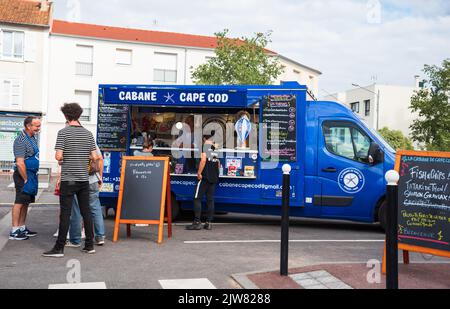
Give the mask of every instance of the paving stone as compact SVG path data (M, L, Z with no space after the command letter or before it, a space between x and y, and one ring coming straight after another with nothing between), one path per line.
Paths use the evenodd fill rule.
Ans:
M318 278L322 277L331 276L331 274L326 271L322 270L320 271L316 271L310 272L307 274L314 278Z
M324 285L320 284L321 285L316 285L306 286L303 288L308 289L330 289Z
M314 285L320 285L321 283L314 279L306 279L297 281L295 281L299 284L304 287Z
M328 276L326 277L316 278L316 280L323 284L330 283L339 282L343 282L341 281L337 278L333 276Z
M312 277L307 273L300 273L298 274L290 275L291 278L295 281L303 280L308 279L312 279Z
M350 286L341 281L339 282L326 283L325 286L330 289L353 289Z

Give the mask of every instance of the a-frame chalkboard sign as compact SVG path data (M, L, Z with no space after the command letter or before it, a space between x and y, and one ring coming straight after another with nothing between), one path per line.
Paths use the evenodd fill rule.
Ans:
M445 257L450 257L450 153L446 152L411 151L397 151L395 169L400 175L398 186L398 249L403 251L403 259L405 264L409 264L409 251ZM383 258L383 273L385 269L386 252Z
M116 242L118 238L120 224L127 224L127 236L131 237L131 224L139 224L158 225L158 244L162 243L164 231L164 222L168 221L168 237L172 238L172 224L171 201L170 179L169 158L165 157L123 157L119 192L113 241ZM164 216L167 212L167 217Z

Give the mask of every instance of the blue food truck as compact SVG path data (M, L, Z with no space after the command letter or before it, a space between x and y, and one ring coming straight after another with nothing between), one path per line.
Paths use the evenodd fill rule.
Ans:
M151 139L154 143L153 155L170 157L172 208L175 217L182 209L191 209L197 178L197 170L203 134L212 135L220 158L220 181L217 187L215 199L217 211L274 215L280 215L282 172L282 166L287 163L291 166L290 216L348 220L371 223L380 222L384 226L386 202L384 173L394 167L395 152L376 131L369 128L350 109L336 102L314 101L307 100L307 87L294 82L284 82L280 85L236 86L132 85L99 85L97 141L105 159L104 182L100 196L103 206L116 207L120 182L121 158L142 149L143 145Z

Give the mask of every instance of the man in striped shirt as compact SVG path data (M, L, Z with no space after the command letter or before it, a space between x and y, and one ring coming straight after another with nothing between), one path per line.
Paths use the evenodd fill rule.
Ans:
M84 223L86 237L83 252L90 253L95 253L93 238L94 237L92 216L90 212L89 203L89 177L88 168L90 158L95 161L99 159L96 149L94 138L91 132L81 126L78 120L84 110L76 103L65 103L61 109L69 125L58 132L55 148L56 152L55 159L61 163L60 206L61 207L58 238L55 245L52 250L44 253L43 256L52 257L63 257L67 233L69 228L72 204L74 196L76 195L79 205L80 210Z

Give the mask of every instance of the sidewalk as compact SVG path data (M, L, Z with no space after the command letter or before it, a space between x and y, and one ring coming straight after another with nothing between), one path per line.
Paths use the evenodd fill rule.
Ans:
M385 283L386 279L385 275L381 275L379 283L369 283L366 277L373 278L371 271L365 264L323 264L291 269L289 271L289 276L285 277L280 276L279 270L273 271L266 271L243 274L237 274L232 276L243 288L248 289L385 289ZM414 263L407 265L399 264L399 289L450 289L450 260L449 263L430 262L428 263Z

